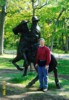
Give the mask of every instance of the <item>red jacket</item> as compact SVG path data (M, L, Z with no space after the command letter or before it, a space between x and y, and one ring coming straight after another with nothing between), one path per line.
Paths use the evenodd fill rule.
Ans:
M48 47L44 46L43 47L39 47L37 51L36 60L36 64L38 64L38 60L46 60L46 65L50 65L49 64L51 60L51 58L50 49Z

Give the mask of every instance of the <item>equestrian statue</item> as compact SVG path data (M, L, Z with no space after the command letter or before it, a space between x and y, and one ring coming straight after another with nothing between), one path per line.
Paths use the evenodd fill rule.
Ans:
M36 61L36 56L37 50L39 46L39 40L41 36L40 32L40 28L38 24L39 20L40 19L36 16L35 16L33 17L32 18L32 24L30 30L28 26L29 21L25 20L24 20L18 25L14 28L13 29L14 34L16 35L20 34L20 37L19 44L17 49L17 53L16 57L12 60L12 62L18 70L23 71L23 76L26 76L27 74L28 67L30 64L30 67L32 62L34 66L34 67L38 74L37 68L35 67ZM51 54L51 61L49 65L49 73L53 71L54 73L56 87L59 89L61 88L58 78L57 67L57 61L55 57ZM28 87L32 86L38 79L38 75L30 82L29 83L27 86ZM18 60L19 61L23 59L24 61L23 65L24 69L17 64Z

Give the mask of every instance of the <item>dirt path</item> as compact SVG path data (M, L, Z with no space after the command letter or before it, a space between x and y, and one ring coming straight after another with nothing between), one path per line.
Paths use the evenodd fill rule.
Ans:
M3 93L3 82L2 84L3 79L1 79L2 75L4 75L6 72L7 74L12 73L10 74L17 73L15 74L19 73L19 71L15 69L14 70L12 69L0 69L0 100L69 100L69 99L65 98L61 93L66 93L65 94L68 92L67 91L60 89L62 90L59 90L55 89L55 92L51 90L48 90L46 93L42 92L36 90L38 89L34 87L36 86L32 86L31 88L24 88L26 87L21 84L17 84L9 83L7 81L6 86L6 96L3 96L2 91ZM67 75L68 76L64 75L66 76L62 75L58 75L62 78L66 78L65 79L69 80L69 76ZM61 94L59 95L58 96L59 93ZM8 78L7 80L9 80Z
M54 90L50 89L45 93L43 92L37 91L37 88L34 86L33 86L30 88L24 88L26 87L22 84L15 84L10 82L9 84L8 81L8 80L12 77L8 76L11 72L11 75L16 74L22 73L15 69L0 69L0 100L69 100L69 95L68 97L69 91L67 91L64 89L63 88L59 90L55 88ZM55 54L56 58L63 59L68 59L69 61L69 55L61 55ZM13 58L17 55L13 54L5 54L1 56L0 57L3 58L1 57L6 58ZM6 84L6 96L3 95L3 81L6 80L7 81ZM59 79L60 77L63 81L63 79L69 80L69 75L59 75ZM52 76L54 75L50 74L51 77L54 77ZM7 75L7 76L4 75L8 74Z
M2 57L5 58L14 58L16 55L16 51L5 51L5 54L1 55L0 54L1 59ZM63 54L51 53L58 59L64 59L69 60L69 54Z

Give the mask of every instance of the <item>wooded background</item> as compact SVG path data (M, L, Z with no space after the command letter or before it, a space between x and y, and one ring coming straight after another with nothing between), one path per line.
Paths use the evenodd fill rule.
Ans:
M17 25L23 20L28 19L26 20L30 20L29 27L30 28L32 21L31 23L32 16L36 15L37 16L38 16L40 20L39 23L39 24L41 28L41 36L45 38L46 42L46 45L50 47L52 49L50 50L56 49L60 49L66 51L64 52L68 52L69 48L69 0L0 0L0 54L3 54L3 50L6 49L16 49L17 45L18 45L19 37L20 36L15 36L13 32L12 31L13 28Z

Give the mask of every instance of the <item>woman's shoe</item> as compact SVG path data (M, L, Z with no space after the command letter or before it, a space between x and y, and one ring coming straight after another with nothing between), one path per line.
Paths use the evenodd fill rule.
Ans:
M42 90L44 91L42 92L45 92L49 89L46 88Z
M43 91L43 88L40 88L36 91Z

